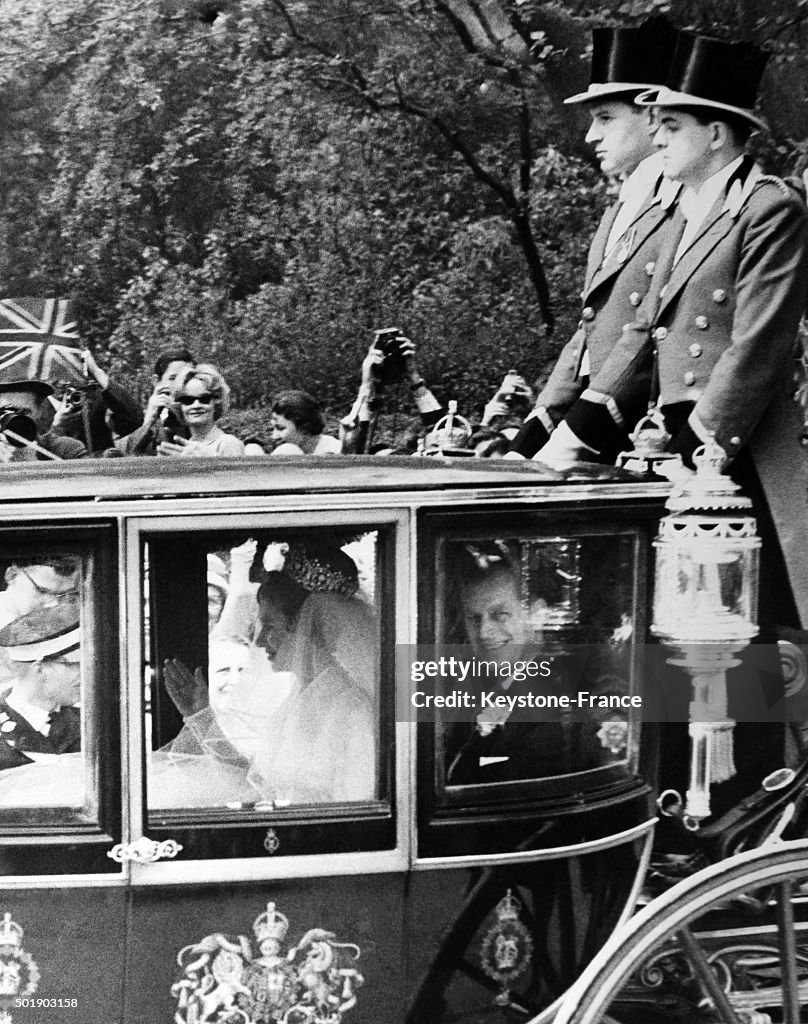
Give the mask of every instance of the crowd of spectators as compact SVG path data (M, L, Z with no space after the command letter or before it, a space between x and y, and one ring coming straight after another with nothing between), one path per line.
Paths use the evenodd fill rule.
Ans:
M154 363L151 394L143 410L128 391L110 378L87 349L83 352L83 379L80 383L25 380L0 382L0 461L10 462L132 456L177 457L222 456L283 456L358 454L407 454L489 458L504 456L533 404L533 391L516 369L508 372L478 416L473 409L461 416L454 401L445 406L432 393L417 367L415 343L394 329L378 332L362 363L359 389L351 410L330 430L323 408L315 397L300 389L281 390L272 399L267 422L260 435L240 437L221 428L231 407L229 386L215 365L197 362L192 351L180 343L162 351Z

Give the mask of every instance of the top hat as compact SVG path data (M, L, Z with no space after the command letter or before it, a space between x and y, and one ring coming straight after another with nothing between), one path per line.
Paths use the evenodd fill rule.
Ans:
M564 104L586 103L611 98L619 99L621 94L640 92L662 84L665 80L676 44L677 32L662 15L649 19L637 28L597 28L593 30L593 45L589 88L584 92L565 98Z
M766 123L753 112L759 86L769 55L748 41L733 43L709 37L680 33L669 73L662 88L650 90L635 101L641 105L723 111L744 119L757 127L766 128Z
M4 380L0 381L0 394L12 391L26 391L31 392L43 398L52 395L54 391L53 387L47 382L39 380Z
M35 662L58 656L73 655L77 661L81 636L80 625L80 601L76 595L70 595L49 606L39 607L9 623L0 630L0 646L10 660L22 662Z

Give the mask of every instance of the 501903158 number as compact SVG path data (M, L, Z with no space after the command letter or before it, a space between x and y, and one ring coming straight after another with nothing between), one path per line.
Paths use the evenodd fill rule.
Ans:
M77 1008L78 1004L78 1000L74 998L70 999L54 998L16 998L14 1004L16 1008L39 1008L43 1007L60 1008Z

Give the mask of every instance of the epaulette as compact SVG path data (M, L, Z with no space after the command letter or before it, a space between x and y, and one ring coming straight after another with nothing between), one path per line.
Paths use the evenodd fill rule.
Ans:
M762 184L774 184L786 198L799 198L799 192L795 186L791 186L785 181L777 176L769 174L762 174L755 180L755 189Z

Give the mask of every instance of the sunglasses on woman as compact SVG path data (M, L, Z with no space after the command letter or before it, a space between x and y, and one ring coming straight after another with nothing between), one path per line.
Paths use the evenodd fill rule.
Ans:
M185 394L176 396L179 404L185 407L189 407L198 402L199 403L205 405L209 405L213 403L215 399L213 395L209 393L205 393L193 396Z

